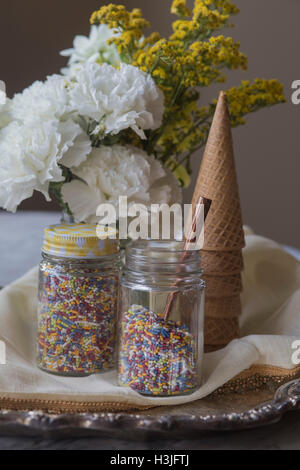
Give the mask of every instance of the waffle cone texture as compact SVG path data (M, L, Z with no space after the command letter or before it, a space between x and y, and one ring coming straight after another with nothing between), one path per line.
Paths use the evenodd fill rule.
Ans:
M229 318L226 316L225 318L221 318L205 317L204 331L205 339L205 350L208 351L216 350L227 345L231 340L238 338L240 334L239 329L239 322L237 317Z
M206 282L206 295L208 298L213 297L219 298L222 297L230 297L234 296L239 295L242 290L242 282L240 274L234 274L232 275L203 275L203 278Z
M197 181L192 203L196 204L200 195L212 200L211 207L205 222L204 233L204 250L213 251L227 251L240 250L244 245L244 237L239 192L234 158L232 137L229 113L227 103L226 95L221 91L218 101L205 150L202 161Z
M244 266L243 262L243 258L241 250L231 251L211 251L201 250L201 261L204 272L208 276L224 274L229 275L239 274L243 270Z
M211 351L224 347L232 340L239 337L239 317L241 313L240 293L242 289L241 273L243 266L242 248L245 244L239 192L235 165L231 127L226 95L221 91L219 97L209 135L202 161L197 181L192 203L196 204L200 196L213 200L205 222L204 231L204 245L202 251L202 263L206 285L205 326L204 332L205 340L205 351Z

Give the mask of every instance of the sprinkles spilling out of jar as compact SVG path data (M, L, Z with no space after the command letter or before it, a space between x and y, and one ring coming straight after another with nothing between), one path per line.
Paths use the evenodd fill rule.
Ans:
M38 365L43 369L54 373L77 376L90 374L105 371L115 366L116 315L118 282L118 275L101 275L88 267L80 269L80 274L70 271L60 271L49 265L44 267L40 274L39 317L38 322Z
M124 314L121 329L119 360L119 383L130 387L141 394L158 396L191 393L198 385L196 349L195 341L187 326L180 322L176 322L171 320L165 321L162 316L154 313L139 305L132 305L130 309Z

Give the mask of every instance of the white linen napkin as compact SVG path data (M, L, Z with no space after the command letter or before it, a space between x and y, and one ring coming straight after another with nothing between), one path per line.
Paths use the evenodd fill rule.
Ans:
M37 283L38 267L34 268L18 280L3 289L0 293L0 338L6 345L6 365L0 365L0 397L24 399L69 400L77 402L121 403L134 406L172 405L190 402L206 396L224 384L242 371L255 364L263 364L292 370L297 366L297 351L293 348L295 340L300 340L300 263L277 243L268 239L255 235L248 231L246 235L246 246L244 250L245 269L243 275L244 290L242 296L243 312L240 320L243 337L230 343L226 348L205 355L203 369L203 385L191 395L178 397L144 397L129 388L117 386L116 371L80 378L72 378L50 375L37 368L35 359L37 292Z

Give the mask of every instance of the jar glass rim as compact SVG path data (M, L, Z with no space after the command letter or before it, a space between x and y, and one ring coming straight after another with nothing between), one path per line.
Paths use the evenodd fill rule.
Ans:
M201 252L199 249L195 250L194 249L188 250L184 249L184 241L170 240L138 240L130 242L126 249L126 254L127 258L134 257L141 259L147 259L152 262L162 262L162 260L169 263L178 262L184 262L184 258L190 262L193 261L200 260L201 256Z
M126 254L125 273L131 277L136 276L158 274L165 275L170 278L174 276L180 276L187 277L194 276L198 277L202 274L200 250L184 250L184 241L168 240L157 241L149 240L138 240L131 242L127 247Z
M184 240L177 240L173 239L169 240L165 240L137 239L139 240L134 240L130 242L127 246L128 251L141 252L147 248L148 252L152 251L166 251L179 253L190 252L196 252L197 254L201 253L199 249L195 250L188 250L184 249Z

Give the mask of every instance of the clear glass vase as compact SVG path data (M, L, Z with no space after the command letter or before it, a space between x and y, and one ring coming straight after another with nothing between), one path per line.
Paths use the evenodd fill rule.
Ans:
M127 386L144 395L161 396L179 395L192 393L199 387L201 380L204 341L203 337L205 283L201 278L200 251L184 251L182 242L148 241L136 241L127 247L126 256L126 264L120 286L119 317L118 324L119 331L118 350L118 377L120 385Z

